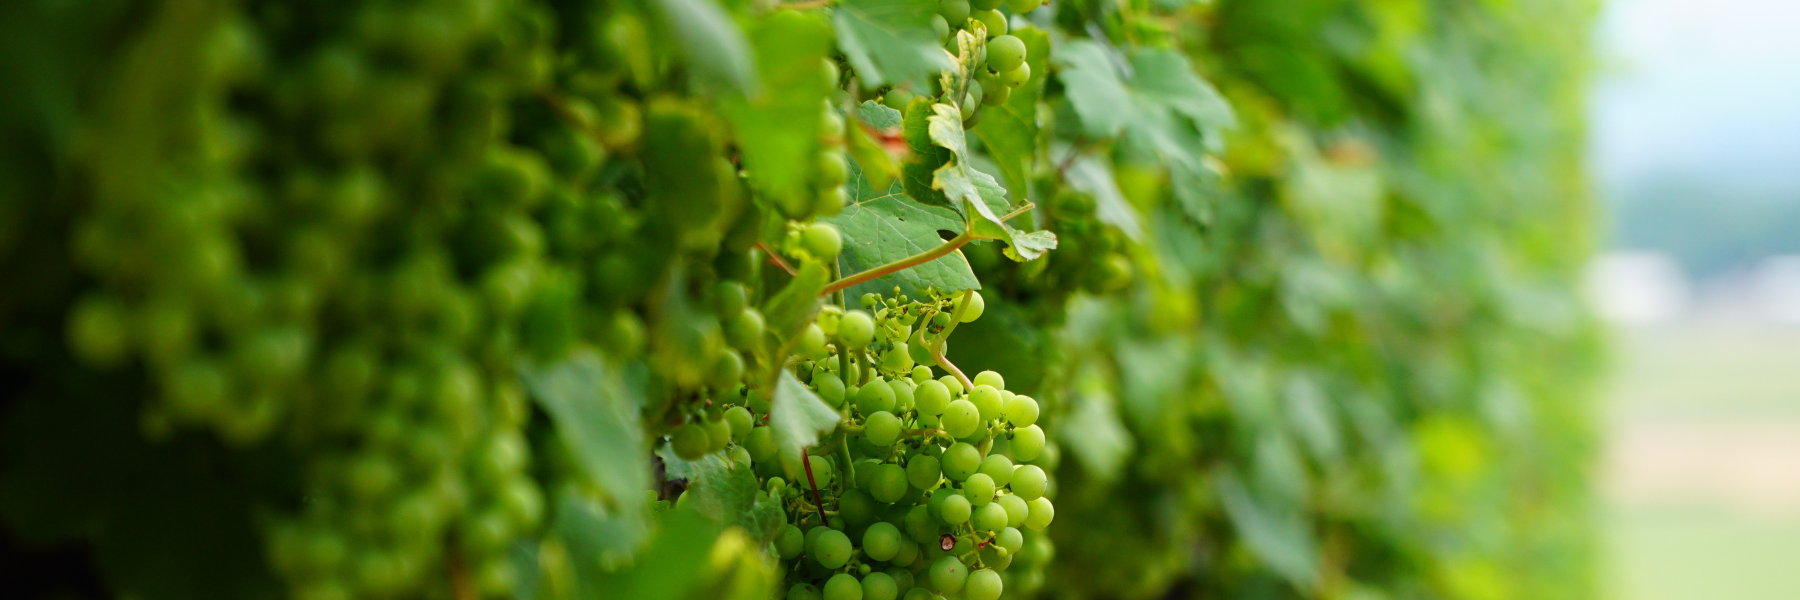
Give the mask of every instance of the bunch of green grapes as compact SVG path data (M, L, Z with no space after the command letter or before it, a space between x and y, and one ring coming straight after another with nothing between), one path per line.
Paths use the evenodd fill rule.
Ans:
M940 39L953 54L960 50L955 32L966 31L985 41L972 66L975 85L968 86L962 97L944 99L961 108L963 120L972 124L976 122L979 107L1003 105L1010 98L1012 90L1028 82L1031 77L1027 48L1020 38L1007 34L1010 29L1009 17L1000 10L1004 0L939 0L937 13L931 19ZM882 103L903 113L916 94L905 88L893 88L882 95ZM1003 3L1012 14L1022 15L1036 9L1041 3L1035 0L1014 0ZM943 96L945 92L939 82L932 82L933 95Z

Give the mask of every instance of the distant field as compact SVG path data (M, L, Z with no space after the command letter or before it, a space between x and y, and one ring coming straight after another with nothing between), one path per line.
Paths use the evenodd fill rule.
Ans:
M1616 337L1616 369L1606 411L1608 447L1603 475L1605 572L1610 600L1800 600L1800 328L1765 325L1701 323L1623 331Z

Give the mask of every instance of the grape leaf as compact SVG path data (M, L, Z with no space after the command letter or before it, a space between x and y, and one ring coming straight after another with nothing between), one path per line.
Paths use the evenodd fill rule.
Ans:
M1174 50L1162 48L1139 48L1132 52L1130 58L1133 75L1131 86L1134 92L1172 108L1203 126L1224 128L1235 126L1235 115L1227 102L1213 87L1195 73L1188 59Z
M717 122L695 103L668 100L651 103L646 117L643 150L644 187L654 201L650 205L669 220L683 228L681 243L704 245L712 234L712 219L723 207L723 192L728 181L723 181L724 174L716 167L721 145L716 135Z
M1311 589L1316 582L1318 554L1317 545L1299 509L1261 501L1246 488L1235 471L1227 470L1216 477L1215 487L1227 515L1250 551L1273 570L1303 589Z
M902 182L907 195L924 204L939 206L954 206L941 191L933 189L933 176L935 171L951 159L950 152L934 143L930 133L930 119L934 112L936 104L926 97L916 97L908 106L905 112L902 132L909 151L909 157L902 167Z
M1018 198L1029 199L1029 173L1036 158L1035 151L1038 142L1037 109L1041 88L1048 72L1047 57L1050 51L1048 36L1042 29L1024 28L1013 33L1025 43L1032 76L1026 83L1014 89L1007 102L1001 105L984 108L981 121L973 130L984 144L988 155L999 169L1008 189Z
M778 11L749 31L765 86L762 92L751 97L730 99L724 102L725 113L731 122L750 182L760 192L773 197L804 194L815 155L819 150L820 107L829 90L825 77L823 60L830 45L830 30L824 22L815 16L797 11Z
M1100 481L1109 481L1120 475L1126 458L1131 454L1134 443L1130 433L1119 420L1112 396L1098 380L1098 376L1091 373L1085 382L1078 385L1069 422L1082 423L1081 427L1059 428L1059 437L1086 471Z
M924 205L906 197L899 184L890 182L889 186L879 192L861 170L853 170L851 180L853 201L842 213L826 220L837 226L844 236L844 251L840 256L843 274L852 274L924 252L945 243L939 231L960 232L964 226L961 216L948 208ZM965 258L956 252L929 262L862 284L871 287L866 291L888 291L897 283L908 296L921 297L924 289L931 286L945 292L979 289L980 285Z
M930 19L936 13L937 3L932 0L843 0L837 4L834 19L839 45L865 86L874 87L890 84L902 84L908 81L924 81L941 69L951 67L949 58L939 45Z
M774 533L786 521L778 502L760 494L758 482L749 464L733 464L719 453L709 454L693 461L682 460L667 446L655 452L666 464L669 476L688 479L684 502L697 512L724 524L742 527L758 546L773 541Z
M625 515L635 515L642 504L640 494L649 484L649 455L639 420L642 395L629 388L606 362L593 352L577 352L562 362L546 367L524 366L521 375L535 399L548 415L579 466L616 510Z
M811 321L818 310L821 302L819 294L829 282L830 275L824 264L814 260L804 260L797 270L797 275L780 291L765 304L764 311L766 326L782 340L788 340L800 334Z
M879 130L886 131L901 128L904 118L900 112L892 108L872 100L865 100L858 108L858 116L865 122Z
M751 94L757 91L756 71L751 59L753 55L741 30L726 11L714 0L656 0L655 4L665 24L680 41L681 51L694 72L707 80L721 84L741 94Z
M931 116L927 117L929 137L933 143L949 152L950 159L933 172L932 188L940 191L958 207L966 206L974 212L964 214L977 238L1000 239L1008 245L1006 255L1016 261L1034 260L1056 245L1055 234L1047 231L1025 233L1007 224L1002 217L1011 207L1005 198L1006 191L990 176L969 166L969 155L966 136L958 110L949 104L934 104Z
M1087 135L1094 138L1112 137L1123 130L1132 111L1126 108L1132 105L1131 97L1105 47L1093 41L1076 39L1067 41L1056 49L1053 59L1058 69L1058 75L1064 86L1065 92Z
M838 424L840 417L836 410L822 401L789 371L783 368L773 396L769 416L769 422L780 452L785 455L797 457L805 449L818 443L819 435L831 432ZM790 472L786 475L793 481L800 481L801 473ZM789 469L789 462L784 460L783 467Z
M1073 188L1091 195L1095 202L1095 217L1104 223L1115 226L1132 239L1137 240L1142 238L1142 231L1136 210L1123 195L1114 180L1110 165L1099 157L1083 153L1070 162L1064 176L1068 184Z
M901 174L892 157L881 143L872 138L864 127L848 127L847 132L849 152L874 189L886 189ZM860 122L881 132L895 132L902 126L903 118L899 112L869 99L858 106L857 115Z

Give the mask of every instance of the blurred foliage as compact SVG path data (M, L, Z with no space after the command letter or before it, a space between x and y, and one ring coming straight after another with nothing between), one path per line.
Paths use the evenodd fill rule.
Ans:
M1040 401L1058 517L1030 560L1054 559L1035 585L1008 585L1008 594L1071 598L1575 599L1594 595L1588 513L1591 378L1599 352L1595 325L1573 293L1593 236L1580 153L1591 3L1547 0L1058 0L1009 20L1028 52L1025 84L972 115L931 101L978 52L938 53L928 1L845 0L788 7L738 0L356 2L21 0L0 5L0 185L0 390L0 509L6 556L63 561L18 585L23 595L118 595L146 598L551 597L762 598L779 584L766 539L779 510L716 454L692 463L651 457L702 397L733 315L716 314L715 283L741 280L782 345L774 359L750 352L751 367L782 368L830 276L819 260L788 273L766 264L796 221L826 217L844 231L843 274L915 253L961 222L989 239L850 292L981 287L986 316L961 327L948 356L969 374L991 368ZM785 445L810 445L831 417L783 412L799 392L769 384ZM848 146L850 187L818 183L817 155Z

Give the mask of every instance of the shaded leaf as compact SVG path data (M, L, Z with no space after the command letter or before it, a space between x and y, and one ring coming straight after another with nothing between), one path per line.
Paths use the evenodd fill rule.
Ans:
M931 21L938 4L931 0L843 0L837 4L834 19L839 45L866 87L917 81L925 81L939 70L951 66L949 58L939 45Z
M1123 130L1132 111L1121 109L1132 104L1131 98L1105 48L1096 42L1078 39L1069 41L1056 48L1053 59L1069 100L1089 137L1099 138L1112 137Z
M731 122L750 182L758 190L775 198L805 193L814 157L819 150L820 107L829 90L825 77L823 61L831 43L829 26L814 15L797 11L778 11L749 30L764 85L762 92L748 98L732 99L725 102L725 112Z
M858 117L876 129L885 131L901 128L905 117L897 110L872 100L865 100L858 108Z
M752 53L742 31L727 12L715 0L655 0L654 4L667 27L674 32L680 42L681 50L693 71L707 80L721 84L742 94L750 94L757 91L755 66L752 62Z
M649 484L649 454L640 423L641 394L628 389L613 368L593 352L578 352L562 362L543 368L522 367L521 374L536 401L550 417L560 438L568 447L577 464L616 510L627 516L634 515L641 504L639 495Z
M884 190L899 177L900 171L894 160L882 143L871 137L868 131L862 127L849 127L847 131L848 151L868 181L871 188ZM859 121L880 132L899 132L904 120L900 112L871 100L863 102L858 108L857 113Z
M1236 124L1235 116L1229 104L1209 83L1199 77L1186 57L1171 49L1161 48L1138 48L1131 53L1130 60L1133 72L1132 88L1137 94L1150 98L1175 110L1205 127L1232 127Z
M679 477L689 480L682 503L703 515L725 524L742 527L758 546L772 541L776 530L786 521L777 500L772 500L759 492L759 484L749 464L733 464L719 453L708 454L695 461L681 460L669 447L657 450L657 455L662 458L671 477Z
M1276 572L1303 589L1311 589L1317 580L1318 549L1312 533L1298 508L1261 502L1245 487L1235 472L1227 471L1216 477L1215 487L1227 515L1250 552Z
M821 435L831 432L839 423L840 415L816 396L811 389L794 377L790 371L784 369L776 386L770 409L769 422L779 450L784 455L798 457L804 449L817 444ZM800 481L801 474L791 472L786 474L792 481ZM788 461L783 461L784 468L789 467Z
M1002 218L1012 207L1005 197L1006 191L989 175L969 166L969 155L966 136L958 110L949 104L934 104L932 108L933 114L927 118L929 137L933 143L949 152L950 159L933 172L932 187L940 191L958 207L967 206L973 212L965 211L965 217L978 238L1003 240L1008 246L1006 255L1017 261L1033 260L1055 246L1055 236L1052 232L1040 231L1027 235L1006 223Z
M799 335L813 319L823 300L818 296L831 279L828 270L823 263L815 260L804 260L798 268L796 276L780 291L766 302L764 313L767 327L784 341Z
M1103 158L1084 153L1074 159L1065 172L1065 178L1070 187L1088 194L1094 198L1096 219L1118 228L1134 240L1142 239L1142 230L1137 212L1117 187L1110 165Z

